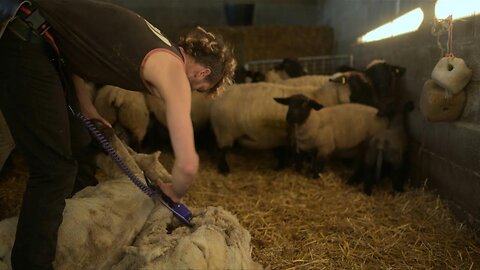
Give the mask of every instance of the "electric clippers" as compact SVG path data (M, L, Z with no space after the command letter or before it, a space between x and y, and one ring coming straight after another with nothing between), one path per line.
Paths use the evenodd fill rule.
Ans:
M145 178L147 186L153 190L157 192L157 196L162 204L166 206L182 223L190 227L192 227L191 221L192 217L192 214L190 210L183 204L174 202L172 199L165 194L163 192L152 180L145 175Z

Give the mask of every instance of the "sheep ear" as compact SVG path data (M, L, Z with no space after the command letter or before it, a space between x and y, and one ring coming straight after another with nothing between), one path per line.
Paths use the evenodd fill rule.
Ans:
M274 97L274 100L279 103L284 105L288 105L290 100L290 98L286 98Z
M332 79L332 78L328 79L332 82L343 84L346 84L347 82L346 77L347 76L344 75L340 76L336 78Z
M310 100L309 102L309 106L315 110L317 111L323 108L324 106L313 100Z
M399 66L391 66L391 69L393 69L394 74L399 77L404 75L406 71L406 68Z

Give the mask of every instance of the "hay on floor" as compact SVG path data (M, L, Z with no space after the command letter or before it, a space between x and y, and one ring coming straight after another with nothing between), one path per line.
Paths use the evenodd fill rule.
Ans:
M184 200L189 207L221 206L236 215L240 222L252 234L253 259L269 269L480 269L480 245L478 235L471 229L457 222L441 200L435 195L422 189L411 189L400 195L393 194L388 183L375 187L372 197L365 196L358 187L352 187L343 183L351 172L347 166L334 163L330 164L320 180L313 180L298 174L290 169L278 172L271 169L275 164L274 156L267 152L237 150L228 157L233 172L228 176L218 174L212 157L206 152L201 152L201 167L198 177ZM0 210L5 206L5 194L17 194L22 185L15 187L5 185L9 179L0 179ZM160 159L167 168L171 167L172 157L169 153L161 155Z

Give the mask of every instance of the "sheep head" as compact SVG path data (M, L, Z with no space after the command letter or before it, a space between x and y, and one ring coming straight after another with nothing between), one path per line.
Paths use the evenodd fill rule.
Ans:
M293 95L289 97L283 98L274 98L275 101L283 105L287 105L288 109L286 117L287 124L303 124L308 118L312 109L317 111L324 107L317 102L301 94L296 94L298 95Z

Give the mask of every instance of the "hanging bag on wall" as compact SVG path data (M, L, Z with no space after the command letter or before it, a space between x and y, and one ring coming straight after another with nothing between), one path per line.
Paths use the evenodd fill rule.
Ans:
M462 113L466 103L466 94L463 90L470 80L472 76L472 70L468 68L463 59L454 56L453 51L453 18L450 14L446 19L440 19L435 22L431 33L437 36L437 43L443 55L444 51L440 41L440 36L444 33L448 33L447 44L447 53L438 62L432 71L431 76L432 79L425 82L420 99L420 111L427 121L453 121L458 119Z
M456 57L442 57L439 61L434 68L431 74L431 78L440 86L451 92L454 95L458 94L468 83L472 76L472 70L468 68L463 59Z
M455 121L462 113L465 106L466 96L465 91L461 91L456 94L451 93L449 90L443 88L432 79L426 81L423 87L419 106L422 114L426 120L434 122L439 121Z

